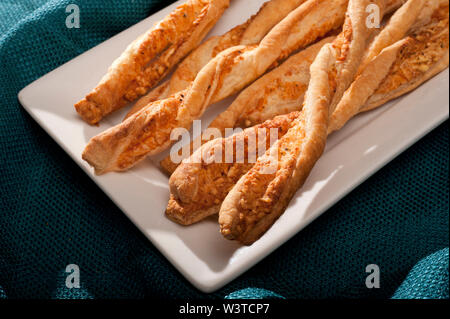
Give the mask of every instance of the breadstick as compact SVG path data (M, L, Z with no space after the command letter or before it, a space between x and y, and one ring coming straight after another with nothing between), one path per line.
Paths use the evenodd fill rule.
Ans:
M423 7L427 0L408 0L405 4L394 13L387 25L375 39L371 44L359 68L361 70L365 69L366 65L385 48L398 41L404 37L406 33L416 21Z
M215 139L203 145L187 159L182 162L171 176L169 182L171 194L166 214L173 220L184 225L189 225L218 212L223 200L233 186L254 164L250 163L227 163L223 161L220 163L208 162L200 155L208 154L219 145L226 145L227 141L243 140L246 131L254 132L261 127L278 127L278 125L284 125L278 137L282 137L295 119L300 115L299 111L279 116L272 120L268 120L262 125L255 126L241 133L225 138ZM344 105L351 109L360 108L367 100L366 92L370 90L365 87L383 79L393 63L392 59L407 40L402 40L401 43L396 43L392 47L384 50L368 64L367 68L355 81L347 92L330 120L329 133L333 131L332 127L337 129L339 117L334 116L338 110L347 110ZM251 154L258 154L258 149L246 146L244 158L250 158ZM351 99L354 95L359 93L357 102ZM363 94L356 90L365 90ZM364 82L357 79L365 79ZM353 94L348 93L350 90Z
M361 111L367 111L375 108L393 99L413 90L426 81L448 67L449 61L449 0L441 2L440 6L426 19L427 24L418 28L411 36L407 46L402 50L401 54L391 68L389 76L380 84L375 93L371 96L363 107Z
M227 195L221 207L219 214L219 221L222 233L226 238L239 241L245 244L250 244L257 240L275 221L284 211L296 191L302 186L314 165L321 155L325 146L327 135L329 115L334 111L334 106L351 83L362 60L368 38L371 32L366 26L366 7L372 2L368 0L349 0L347 15L343 30L333 44L328 44L324 46L311 66L311 79L305 98L304 106L300 116L295 120L292 126L286 134L274 144L238 182ZM376 3L384 7L384 1ZM274 172L269 169L274 167Z
M203 160L198 159L199 154L207 153L216 145L224 143L224 139L217 139L204 145L192 156L187 160L183 162L171 177L170 181L171 197L166 212L171 219L183 224L190 224L217 212L223 200L235 182L254 165L247 163L207 163ZM371 60L363 71L355 80L347 91L330 119L328 134L344 125L353 115L364 110L365 104L370 96L383 82L390 82L395 73L391 68L395 61L403 61L396 64L403 64L405 60L400 50L407 51L409 46L414 45L412 38L426 39L419 34L431 34L429 25L424 27L410 37L404 39L382 50L380 54ZM432 41L437 43L445 49L433 59L441 61L446 56L445 51L448 46L448 38L444 34L438 39L434 36L429 37ZM430 51L434 50L433 46L429 45L426 50L419 51L415 49L414 54L408 56L408 60L416 60L418 56L428 56ZM446 27L445 22L447 18L435 15L435 19L442 21L440 29L432 28L437 35ZM298 113L291 113L285 118L287 126L296 118ZM443 70L439 61L426 72L431 74L439 69ZM264 125L273 126L280 121L281 116L273 123L266 121ZM422 82L430 77L424 76L419 80L413 80L413 83ZM246 153L259 153L255 149L247 148ZM253 95L258 100L258 91L254 90ZM235 137L228 137L239 139L242 133L238 133ZM232 175L227 173L232 167ZM442 13L448 12L442 9ZM393 95L387 95L389 99Z
M271 129L275 129L279 139L286 133L294 119L298 117L298 111L276 117L263 123L226 138L215 139L205 144L182 163L169 180L171 195L165 214L172 220L183 225L190 225L218 212L220 205L228 192L243 174L251 168L259 154L258 150L265 150L270 147ZM232 160L226 161L225 152L232 149L233 156ZM209 160L216 157L220 160ZM242 153L238 152L241 146ZM263 133L265 138L260 138Z
M257 13L244 23L235 27L223 35L210 38L193 51L188 57L181 62L172 76L168 83L165 83L165 89L157 88L146 96L142 97L131 109L126 116L125 119L138 111L151 102L166 98L171 95L187 88L192 81L194 81L197 74L207 63L221 52L233 46L258 44L267 33L293 10L307 0L271 0L263 4L263 5Z
M309 68L311 64L324 44L333 41L335 37L329 37L312 45L291 57L281 65L265 75L243 90L227 110L223 112L212 121L208 128L215 128L220 130L223 137L226 128L245 127L254 126L272 118L277 115L286 114L301 108L303 100L309 81ZM179 164L172 161L170 155L160 162L162 168L171 175ZM192 142L190 148L193 153L195 145L205 144L209 139L205 136L199 136L197 140Z
M120 124L91 139L83 153L83 158L94 167L97 174L101 174L110 171L122 171L128 169L147 156L159 153L172 144L170 137L172 131L176 128L189 128L193 120L199 118L203 113L207 106L237 92L265 72L287 49L293 49L292 43L296 43L300 47L304 47L333 29L340 25L345 12L342 8L346 6L347 0L336 0L331 8L327 0L308 0L290 14L267 34L259 45L241 46L232 47L222 52L212 60L200 71L195 80L186 90L178 93L165 100L157 101L147 106ZM292 39L293 34L298 38Z
M223 235L230 239L237 239L246 244L251 244L265 232L284 210L289 200L305 179L311 167L311 160L317 158L317 151L306 155L305 145L301 145L300 156L295 163L290 163L297 168L290 174L290 166L281 162L278 167L283 167L287 172L279 169L279 173L273 180L271 176L258 175L258 166L265 162L261 159L238 183L227 196L221 208L219 220ZM380 76L373 71L382 66L384 61L389 64L384 68L390 71L385 79L379 86L376 94L372 95L365 107L360 107L361 112L370 104L370 100L376 100L378 104L394 97L393 92L401 94L423 82L431 76L448 65L448 4L434 14L432 23L424 27L418 32L407 39L401 41L382 51L380 55L372 60L362 75L360 79L371 75L373 80ZM371 94L361 89L370 82L356 79L352 86L356 93L358 85L363 95ZM292 129L274 147L284 147L283 139L288 139ZM404 69L399 79L400 65L415 65L412 69L408 68ZM341 125L331 117L330 122L331 127ZM347 91L341 103L345 103L351 96ZM396 53L396 58L394 62L387 62L391 57L392 52ZM253 197L255 193L254 189L259 189L262 196ZM304 113L308 104L307 100L301 117L306 117ZM365 102L359 96L356 100L360 104ZM308 136L308 130L304 129L304 137ZM380 98L381 91L385 94L385 98ZM311 83L315 82L312 74ZM297 137L302 135L297 133ZM306 169L304 165L309 165ZM268 185L267 189L264 185Z
M105 116L143 95L167 74L170 70L176 64L201 42L229 5L229 0L189 0L184 4L180 6L163 20L155 25L147 32L131 43L118 59L116 59L98 85L83 99L75 105L76 110L84 120L90 124L96 124Z
M208 128L218 128L224 133L224 128L237 126L246 127L258 124L274 116L288 113L301 107L309 79L309 66L323 44L331 38L310 47L286 61L282 66L269 73L254 83L241 93L229 108L221 114L210 124ZM366 56L368 60L379 53L379 50L402 38L406 32L407 28L398 25L399 16L407 16L411 22L407 23L409 29L420 11L423 0L419 3L415 0L411 0L397 11L394 16L373 43L372 48L367 51ZM175 170L179 163L173 163L170 155L160 162L162 168L170 175ZM194 145L200 145L209 141L202 136L191 143L191 149L194 150ZM386 11L394 10L401 3L392 1ZM418 8L413 6L412 4L418 4ZM408 17L412 16L413 20Z
M434 11L425 10L428 16L420 14L412 4L422 9L424 4L410 0L393 15L385 29L377 36L370 47L360 70L361 74L356 78L339 103L330 119L329 133L339 129L351 118L362 110L368 110L383 104L392 99L414 89L422 83L442 70L448 65L448 26L448 0L442 2L440 7L434 7ZM416 28L410 36L388 47L382 47L389 44L394 39L401 38L410 32L411 28ZM403 26L399 17L407 16ZM410 15L414 16L416 20L409 20ZM417 21L428 23L420 26ZM381 49L382 51L374 56Z

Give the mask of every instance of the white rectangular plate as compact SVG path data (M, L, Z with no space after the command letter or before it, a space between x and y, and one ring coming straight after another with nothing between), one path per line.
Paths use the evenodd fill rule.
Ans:
M92 169L80 158L83 149L90 138L122 120L125 111L119 112L105 119L99 127L92 127L83 122L75 112L73 105L96 85L114 59L119 56L129 43L173 10L183 1L179 1L56 69L29 85L19 93L20 102L29 113L79 165L187 279L201 291L210 292L220 288L250 268L285 242L367 178L448 117L449 110L448 69L443 72L413 92L375 111L356 117L342 130L330 136L326 151L313 170L305 185L297 194L284 214L262 238L250 247L244 247L223 238L220 234L216 218L211 218L190 227L180 226L168 220L164 214L169 195L167 177L157 168L157 158L148 159L127 173L113 173L102 176L95 176ZM218 35L243 22L255 12L265 0L235 0L212 31L210 35ZM205 125L230 104L231 97L209 109L203 119Z

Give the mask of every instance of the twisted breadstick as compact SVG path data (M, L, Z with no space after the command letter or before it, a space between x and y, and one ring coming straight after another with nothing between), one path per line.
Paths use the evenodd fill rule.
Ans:
M380 33L371 44L365 55L364 59L359 68L359 70L365 69L366 65L385 48L402 39L411 27L416 21L424 6L427 0L408 0L403 6L396 11L390 19L387 25Z
M190 224L217 212L220 205L235 182L253 166L248 163L208 163L197 158L200 154L207 153L217 145L224 142L223 138L215 140L206 144L187 160L183 162L171 177L169 182L171 191L171 197L166 212L170 218L183 224ZM368 63L362 73L358 76L344 95L330 119L328 134L341 127L349 118L357 113L365 110L367 100L381 83L390 81L396 74L391 72L391 67L396 60L398 64L403 64L406 60L398 53L402 50L406 50L411 43L411 38L406 38L384 49ZM276 71L287 68L283 66L269 73L240 94L242 95L251 88L255 88L250 95L257 101L264 90L256 84L265 78L278 82L277 73L280 77L286 74ZM298 113L292 113L285 116L278 116L275 122L267 121L263 125L273 127L280 123L280 118L287 122L283 125L288 125L296 118ZM413 60L419 55L428 56L428 50L417 52L408 58ZM251 155L259 152L251 147L245 150ZM243 133L237 133L233 138L240 140ZM394 19L392 18L386 27L387 30ZM245 114L245 98L242 107ZM420 33L429 28L426 25ZM434 42L441 43L432 36ZM438 68L439 62L436 67L432 67L433 71ZM226 117L221 121L226 121L231 117ZM234 120L227 124L233 125ZM404 33L409 32L404 27ZM427 47L432 50L433 45ZM221 181L216 185L216 180ZM414 83L422 81L414 80ZM228 176L229 171L233 172ZM383 36L383 32L378 36Z
M154 101L166 98L171 95L182 90L186 89L195 78L198 73L207 63L221 52L233 46L258 44L267 33L293 10L307 0L271 0L263 4L263 5L257 13L244 23L235 27L223 35L210 38L193 51L189 56L180 63L170 80L140 99L131 109L128 113L125 119L129 117L150 103Z
M264 124L253 127L226 139L216 139L205 144L192 155L189 159L184 161L172 175L169 182L171 193L170 199L167 207L166 214L170 219L184 225L192 224L218 212L223 200L236 182L254 165L250 162L239 163L241 162L225 163L207 162L204 157L199 159L201 154L208 154L216 150L217 145L225 145L230 142L245 140L246 136L260 128L279 128L279 139L283 136L294 120L300 115L297 111L286 115L279 116L272 120L268 120ZM395 73L390 72L393 62L392 57L396 55L396 59L401 59L400 50L407 50L408 46L413 45L411 38L406 38L385 49L369 63L364 71L346 92L334 113L329 125L328 134L342 126L343 119L337 115L340 110L347 110L342 106L346 106L351 110L357 108L362 113L371 104L367 103L367 96L373 92L373 87L390 81L395 77ZM411 90L448 66L448 51L443 57L421 76L411 82L408 86ZM251 158L252 154L258 154L261 146L257 149L246 144L244 159ZM381 100L385 102L397 96L389 93ZM417 58L421 53L416 52L415 56L410 58ZM385 79L382 75L388 73ZM384 81L378 82L381 77ZM424 55L429 55L426 50ZM406 94L406 89L401 91ZM394 88L394 93L398 90Z
M312 45L291 57L281 65L257 80L244 90L240 94L227 110L223 112L212 121L208 128L217 128L225 137L225 128L249 127L263 122L272 118L277 115L286 114L299 109L302 104L304 95L306 91L309 81L309 68L311 64L324 44L333 41L335 37L329 37ZM174 171L180 162L173 162L170 155L161 161L161 166L171 175ZM210 138L202 135L190 144L190 150L195 151L194 146L204 144L210 140Z
M389 76L380 84L375 92L370 97L362 108L362 111L367 111L375 108L393 99L409 92L413 90L429 79L448 67L449 61L449 0L440 1L440 6L430 13L425 20L419 22L429 21L426 25L417 26L413 34L409 38L408 43L396 59L389 72Z
M170 95L185 89L194 79L199 70L220 52L230 47L240 44L257 44L271 28L295 8L306 0L271 0L263 4L259 12L246 22L234 28L222 36L212 37L192 52L178 67L169 81L162 84L143 97L134 105L125 118L127 118L152 102L166 98ZM291 105L294 109L294 101L301 103L306 88L287 84L294 82L295 76L305 75L298 79L300 82L309 81L309 64L304 63L302 54L298 54L295 58L291 58L289 62L294 70L288 70L284 77L294 76L285 83L280 83L276 89L272 90L268 88L270 79L266 78L266 83L257 80L258 85L252 85L252 89L242 94L228 110L222 114L210 127L215 127L221 123L230 122L230 118L226 118L233 109L240 110L245 107L247 114L240 116L236 124L247 127L261 123L270 118L270 109L286 108L284 112L275 112L272 116L288 113ZM425 0L413 0L396 13L389 23L389 29L386 28L373 44L360 68L378 54L381 49L393 43L401 38L402 32L409 25L404 22L417 18L417 13L422 11L422 21L428 18L430 8L437 6L434 2L430 3ZM269 95L263 98L263 105L259 104L253 112L247 106L254 103L253 95L250 91L258 92L265 85L265 90ZM161 161L161 165L168 173L172 173L178 164L170 162L170 156ZM396 9L404 0L391 0L387 2L386 14ZM270 97L271 93L282 99L292 98L291 101L282 102L272 100L276 97ZM296 62L305 66L308 70L296 70ZM283 86L285 95L278 89ZM422 10L424 2L428 10ZM284 68L288 68L289 63L284 63ZM280 68L273 76L282 72ZM284 81L277 77L275 81ZM297 98L295 93L300 90ZM438 3L446 0L438 0Z
M366 111L381 105L394 98L412 90L446 67L446 52L448 52L448 0L436 1L433 6L433 11L424 8L428 2L424 0L409 0L392 16L388 24L375 39L368 50L364 61L359 69L362 73L355 80L345 94L330 119L329 133L339 129L351 118L362 110ZM409 37L401 40L411 29L413 33Z
M171 177L169 182L171 193L170 199L166 211L166 215L175 222L185 225L190 225L218 212L221 204L226 195L239 179L244 174L253 166L259 154L259 150L269 149L274 135L272 130L276 130L277 138L282 137L288 130L293 120L298 117L299 112L293 112L289 114L280 116L248 129L227 138L219 138L206 143L183 162ZM230 160L226 160L227 152L233 155Z
M308 139L308 115L303 114L307 111L308 99L298 122L274 147L282 148L279 156L281 160L278 165L278 172L274 175L263 175L258 172L264 164L264 158L259 161L237 184L226 197L221 208L219 220L223 235L230 239L237 239L246 244L250 244L263 234L285 209L289 200L306 178L322 147L322 139L313 140L312 151L308 152L305 146ZM378 85L377 92L386 89L399 94L398 87L403 88L402 92L429 78L431 74L443 69L443 64L448 62L448 4L446 8L438 12L446 12L446 17L438 16L434 14L436 21L430 25L426 26L410 38L401 41L382 51L380 55L370 62L368 66L347 92L341 102L345 104L355 99L354 103L362 104L366 100L360 96L371 95L371 89L365 89L366 85L372 85L381 77L377 72L377 68L382 68L387 62L389 67L384 69L390 72L383 82ZM305 140L291 146L283 140L288 140L292 131L296 132L297 138ZM404 69L399 81L399 67L414 63L414 67ZM331 130L341 124L332 117L330 123ZM324 122L316 122L316 129L323 133ZM314 71L312 66L311 71L311 86L315 83ZM387 100L394 96L385 92ZM304 126L304 130L293 131ZM353 93L361 92L359 97ZM391 57L396 56L395 63ZM319 56L315 62L320 61ZM367 108L363 106L361 110Z
M225 139L215 139L205 144L187 159L182 162L171 176L169 182L171 194L166 214L171 219L184 225L189 225L218 212L223 200L242 175L252 168L254 164L247 162L243 163L239 162L228 163L224 161L219 163L208 162L203 154L209 154L215 151L218 145L225 145L230 141L241 141L248 135L247 131L252 133L261 128L280 128L278 138L282 137L295 119L299 117L300 112L293 112L286 115L281 115L272 120L268 120L261 125L255 126L241 133L236 134ZM357 108L361 108L367 100L368 96L374 91L373 87L379 84L389 70L393 62L392 59L407 42L405 39L384 50L367 65L367 67L347 91L330 120L329 133L342 126L343 115L336 115L338 110L349 112ZM257 154L262 149L260 145L250 146L246 145L244 158L251 158L252 154ZM222 152L224 147L219 148Z
M147 106L120 124L91 139L83 154L83 158L95 168L97 174L113 171L120 171L128 169L148 155L159 153L171 144L170 135L174 128L189 128L193 120L200 117L208 105L220 100L237 92L262 74L281 56L294 49L306 46L315 40L341 24L343 19L347 0L336 0L331 8L327 0L308 0L290 14L267 34L259 45L237 46L223 51L206 65L199 73L189 88L176 94L165 100L155 102Z
M91 124L97 123L105 116L143 95L168 73L172 67L178 63L183 57L196 47L214 25L229 5L229 0L189 0L132 43L112 65L97 87L82 100L75 105L76 110L85 121Z
M416 21L412 27L413 30L421 28L424 25L428 24L439 9L447 6L448 7L449 0L434 0L432 1L425 1L425 4L424 4L420 13Z
M324 46L311 66L311 78L302 112L285 135L275 143L239 181L227 195L221 207L219 214L219 221L222 233L226 238L238 240L245 244L251 244L261 236L275 221L284 211L292 197L306 179L314 165L321 155L325 146L327 135L329 114L333 113L335 101L340 98L351 83L361 62L370 31L366 26L366 8L372 1L364 0L350 0L343 31L333 43ZM381 0L378 4L382 6L384 4Z

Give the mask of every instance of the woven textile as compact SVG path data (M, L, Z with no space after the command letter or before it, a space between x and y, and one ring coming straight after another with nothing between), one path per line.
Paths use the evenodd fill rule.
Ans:
M110 200L26 113L17 102L17 93L29 83L109 37L141 20L169 2L146 0L121 0L111 1L89 0L1 0L0 5L0 234L0 298L139 298L143 297L182 298L256 298L260 297L285 298L369 297L374 298L448 298L449 199L448 194L448 125L442 125L385 167L275 252L245 274L214 294L203 294L190 285L151 244ZM81 272L81 288L68 290L65 285L67 264L78 264ZM378 264L381 272L381 288L369 290L365 285L367 264ZM72 2L80 7L81 29L67 29L65 23L67 6Z
M448 283L449 279L449 267L448 263L449 259L449 249L446 248L427 257L420 261L412 270L403 283L395 293L393 298L398 299L411 299L415 298L426 299L438 297L449 299L449 287Z

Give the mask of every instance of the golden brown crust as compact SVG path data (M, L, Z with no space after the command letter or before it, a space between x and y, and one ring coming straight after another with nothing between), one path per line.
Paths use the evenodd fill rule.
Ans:
M365 110L372 109L379 105L383 104L387 101L404 94L412 90L448 66L449 34L448 0L432 14L428 23L418 29L411 35L407 44L400 53L400 55L392 65L388 75L379 86L376 91L369 99L364 107Z
M410 30L417 20L426 2L423 0L408 0L401 8L394 13L387 24L377 36L365 53L365 58L359 67L359 74L350 87L345 93L331 116L328 131L330 133L341 128L348 120L361 111L361 107L365 104L368 98L373 95L382 81L388 77L391 67L395 61L402 61L402 58L398 56L411 44L412 39L405 39L401 40ZM428 13L431 17L432 12Z
M75 105L76 110L85 121L91 124L97 123L106 115L122 107L146 93L148 89L152 87L169 72L172 67L194 48L195 48L223 13L229 4L229 0L189 0L127 47L124 53L114 62L96 88L83 99Z
M169 90L169 81L165 81L146 95L140 98L133 106L129 111L125 117L124 120L125 120L149 104L154 102L160 100L162 96L166 97L170 94L168 94Z
M388 14L394 11L405 3L406 3L407 0L389 0L385 1L385 13Z
M194 164L195 160L192 157L182 163L172 176L170 181L171 191L171 198L166 212L172 220L182 224L191 224L217 212L226 195L239 178L249 170L254 165L247 163L240 163L222 164L201 162L201 164ZM386 80L393 74L388 74L394 61L404 61L399 51L413 44L411 38L406 38L386 48L368 64L364 70L355 80L344 96L330 119L328 133L341 127L351 117L357 113L363 111L361 107L379 86L382 80ZM415 87L448 65L448 52L437 62L418 80L414 80L405 87ZM222 143L223 139L217 139L204 145L196 151L196 155L207 153L217 145ZM297 112L276 118L284 120L283 125L288 128L298 116ZM422 52L414 51L414 55L427 55L426 50ZM393 98L397 95L387 94L385 98ZM428 32L429 38L434 40L437 38ZM429 26L423 26L421 30L429 30ZM440 33L438 28L433 28L434 33ZM285 136L284 128L279 137ZM419 29L415 34L424 34ZM244 157L248 158L247 149ZM445 20L445 17L440 17L439 20ZM271 121L263 123L267 126ZM401 92L393 88L396 93ZM427 47L432 51L432 46ZM422 41L425 37L419 37ZM230 167L233 171L229 173ZM331 81L332 85L336 81Z
M385 48L402 39L416 21L424 6L427 0L408 0L403 6L396 11L390 19L387 25L374 40L371 44L365 55L364 59L359 68L361 70L365 69L366 65Z
M379 0L377 1L349 1L347 12L347 17L344 24L343 30L334 42L332 52L335 58L336 62L334 66L334 72L336 72L336 79L338 79L335 92L334 92L330 106L330 114L333 114L335 108L341 99L345 91L353 81L358 68L362 60L363 55L366 50L367 42L375 30L367 27L366 21L368 14L366 10L369 4L375 4L379 6L381 10L380 14L385 14L387 0Z
M167 90L163 91L149 93L153 101L166 98L171 95L186 88L195 78L198 73L207 63L221 52L231 47L239 45L251 45L258 44L261 40L270 30L293 10L307 0L271 0L263 4L263 5L257 13L244 23L235 27L223 35L210 38L193 51L188 57L181 62L169 81ZM146 105L149 99L144 96L143 101L139 101L137 106L134 106L125 119ZM159 97L155 99L155 96Z
M305 181L315 163L321 155L325 146L327 134L329 112L334 110L333 101L343 94L352 81L360 64L370 32L366 26L366 15L365 10L370 1L366 0L349 0L347 15L343 30L333 43L324 46L311 66L311 78L303 109L299 118L295 120L289 131L263 156L259 158L257 162L238 182L229 193L222 204L219 214L219 221L222 233L226 238L237 240L245 244L250 244L257 240L275 221L284 211L292 197ZM275 167L275 172L269 170Z
M292 29L286 44L277 60L272 64L270 68L276 67L280 62L284 60L300 48L305 48L309 43L314 43L316 39L320 38L326 35L331 31L340 28L344 22L346 9L348 4L348 0L334 0L331 7L329 2L316 1L316 9L307 16L301 24L305 24L312 23L316 28L305 28L301 25L299 25Z
M206 163L203 159L200 164L195 163L200 154L209 153L217 144L225 145L224 139L216 139L205 144L187 160L180 164L170 178L170 185L171 195L166 213L172 220L185 225L189 225L218 212L224 198L242 175L246 173L254 165L250 163ZM380 74L379 68L388 64L387 68L389 71L392 57L396 58L396 54L406 41L402 41L384 50L368 65L366 70L359 78L363 79L372 76L371 80L355 80L351 87L346 93L333 115L352 108L355 104L359 107L365 103L364 94L358 90L371 90L365 87L375 81L375 88L384 77L377 81L377 75ZM284 135L285 131L298 116L298 111L293 113L275 118L273 122L269 120L264 123L264 127L276 127L276 120L285 127L280 133L280 138ZM337 127L337 121L333 116L330 120L330 127ZM361 94L363 101L358 97L354 98L355 94ZM247 148L244 157L249 157ZM232 136L228 140L240 138ZM343 101L347 101L345 110ZM256 130L258 126L251 128ZM286 121L281 123L280 119ZM329 128L329 132L334 131Z
M325 144L322 132L326 126L321 125L327 121L331 90L328 85L328 69L331 61L330 46L325 44L311 67L311 82L307 94L304 107L300 115L294 122L290 130L263 156L259 158L257 162L238 182L229 193L222 204L219 214L219 221L222 233L226 238L238 240L246 245L255 241L281 213L277 203L284 203L288 200L289 185L300 154L304 149L305 140L311 141L307 144L312 145L311 153L307 156L302 158L302 163L310 167L315 157L319 157ZM314 136L306 134L306 129L310 129Z
M422 26L430 23L434 15L446 15L443 11L447 10L447 14L448 12L449 0L435 0L431 1L426 1L416 21L412 27L413 32L414 31L421 28Z
M431 67L420 77L416 78L407 84L399 87L388 94L384 95L372 95L364 106L362 107L361 112L369 111L374 109L384 104L413 90L419 86L444 70L449 67L449 52L448 50L441 59Z
M227 138L221 138L213 140L205 144L188 159L182 162L169 181L171 195L166 212L167 216L180 224L187 225L197 222L210 215L217 213L224 198L240 177L252 167L261 151L268 149L271 145L271 129L276 130L279 139L286 133L294 119L299 116L297 111L289 114L280 116L248 129ZM233 158L226 159L225 151L233 150ZM259 134L265 134L265 139L261 139ZM215 158L221 161L213 160Z
M333 113L330 117L330 122L328 128L328 134L343 127L347 122L351 118L355 115L360 112L360 108L364 105L369 97L373 94L380 84L380 83L388 74L391 66L397 58L399 52L407 43L407 39L404 39L384 49L368 63L346 92Z
M214 37L205 42L181 63L179 67L174 73L170 81L170 90L169 95L186 88L195 78L198 73L207 63L221 52L234 46L241 45L257 45L271 29L288 15L288 14L307 0L272 0L263 4L259 11L246 22L238 26L221 36Z
M96 174L102 174L111 171L122 171L137 163L145 157L143 154L147 155L157 151L166 145L170 144L169 138L170 132L173 128L172 124L177 115L178 107L186 92L182 91L165 100L154 102L153 107L141 110L119 125L112 128L92 138L84 150L82 158L95 168ZM149 144L153 149L146 149ZM146 143L139 143L142 139Z
M329 37L312 45L293 56L277 68L263 76L239 94L235 101L231 104L229 108L221 114L210 124L209 128L219 128L223 133L225 128L244 127L254 126L278 115L286 114L297 110L301 107L306 90L310 79L309 70L311 64L324 44L329 43L334 40L334 37Z
M188 226L193 224L217 213L221 205L213 205L206 208L197 208L196 206L192 207L192 205L187 204L180 204L171 193L166 212L166 216L172 221L182 225Z
M300 109L303 102L303 98L309 82L309 67L323 45L334 40L334 37L328 37L294 55L282 64L253 83L239 94L235 101L231 104L229 108L214 119L211 123L208 128L218 128L223 136L225 136L225 128L250 127L261 123L278 115L289 113ZM161 167L170 174L174 172L179 163L173 163L169 155L161 163ZM191 150L195 152L194 145L205 144L210 140L203 135L191 143Z
M149 104L155 101L165 99L171 95L188 87L194 80L199 71L214 57L219 53L230 47L238 45L244 31L249 22L236 27L221 37L213 37L202 44L196 49L185 59L180 64L170 79L164 84L164 88L156 88L140 99L138 101L130 110L127 114L124 119L125 120Z
M237 46L223 51L212 60L201 70L190 88L186 89L183 97L178 93L165 100L153 102L157 105L150 104L122 123L96 137L90 143L105 144L101 147L92 147L88 145L84 153L84 157L94 164L97 174L115 170L124 170L131 167L147 155L158 153L170 145L170 134L174 128L189 128L193 120L200 117L203 113L207 106L237 92L265 72L273 62L277 60L284 49L293 28L299 28L303 30L304 39L297 41L305 46L329 31L327 28L331 25L328 20L321 20L323 27L317 25L317 18L326 11L333 11L326 0L308 0L290 14L274 28L269 33L257 46ZM112 139L116 139L114 143L109 143ZM336 19L341 18L333 14ZM154 130L149 127L159 128Z

